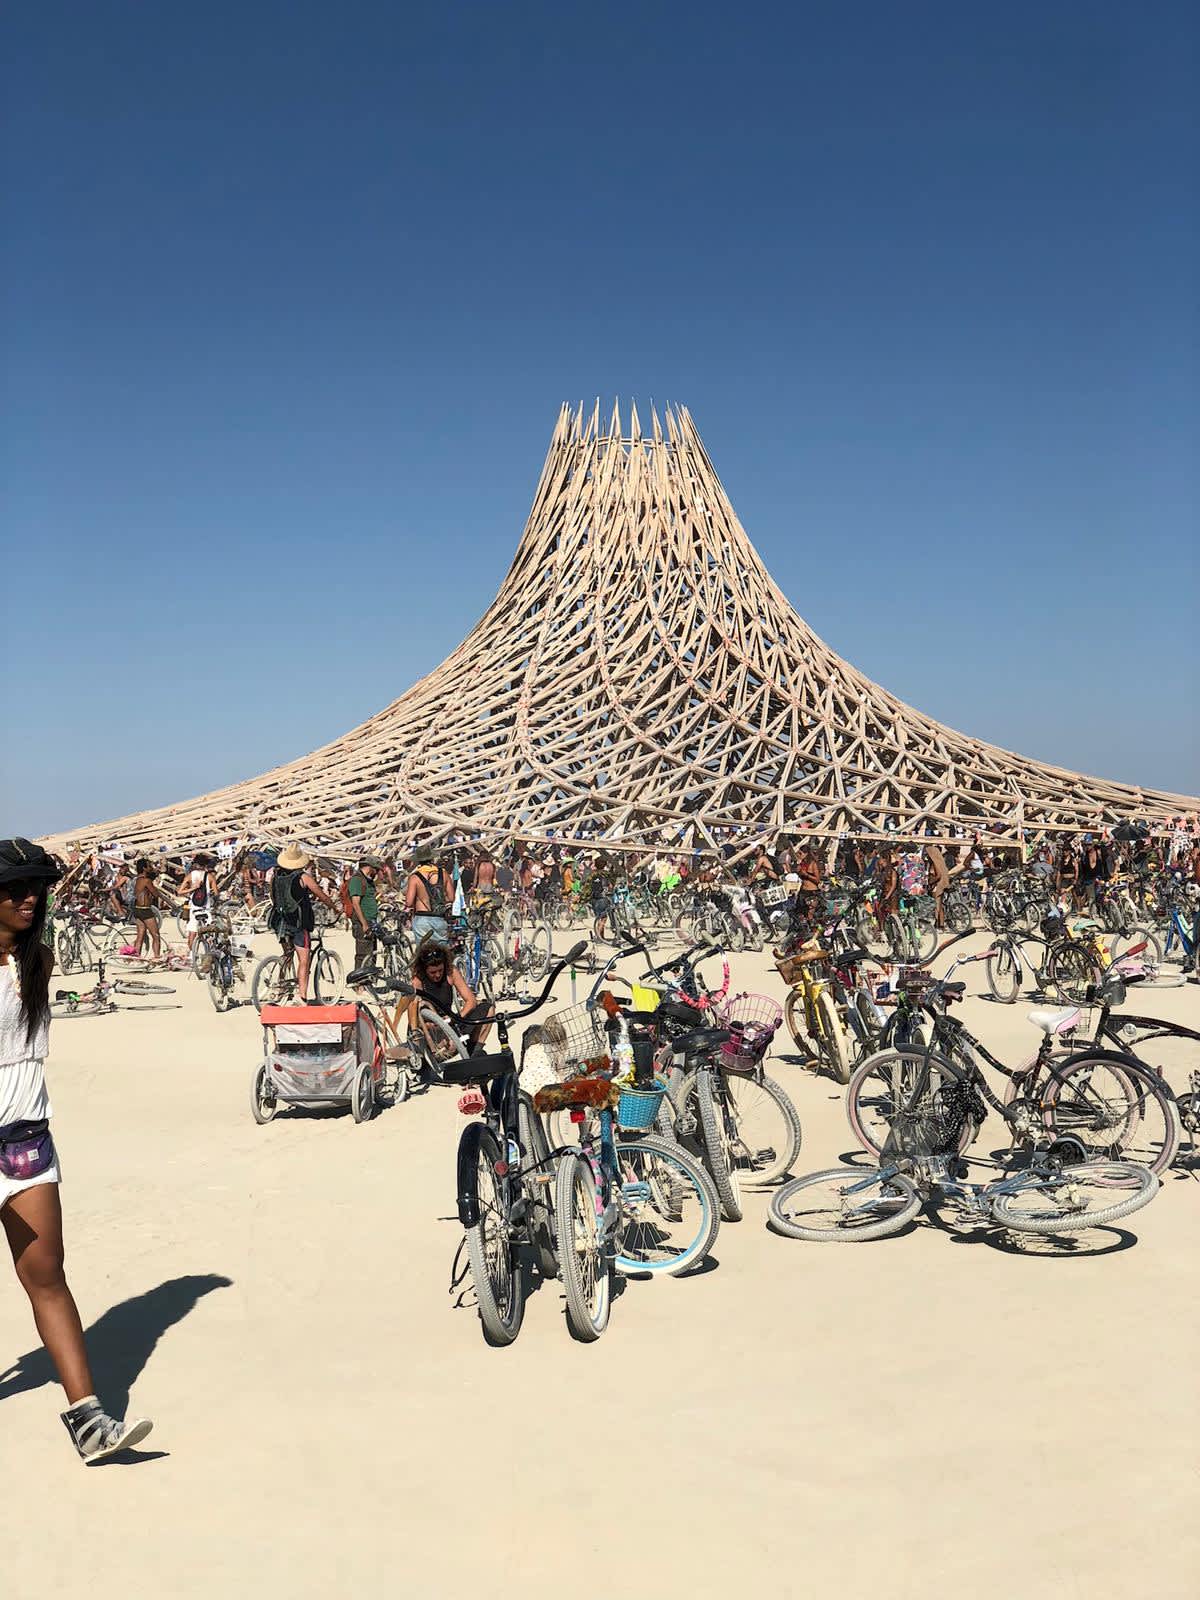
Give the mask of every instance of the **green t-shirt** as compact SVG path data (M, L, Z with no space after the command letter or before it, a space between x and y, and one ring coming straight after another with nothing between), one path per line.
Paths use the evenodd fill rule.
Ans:
M378 916L379 907L374 882L360 873L355 873L349 880L349 894L352 899L359 898L362 914L368 923L374 922ZM356 917L354 925L358 926Z

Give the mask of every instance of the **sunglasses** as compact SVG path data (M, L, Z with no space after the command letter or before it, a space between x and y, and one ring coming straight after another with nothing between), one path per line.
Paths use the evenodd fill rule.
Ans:
M26 880L14 879L0 885L0 897L21 901L31 896L39 896L49 888L47 880L40 878Z

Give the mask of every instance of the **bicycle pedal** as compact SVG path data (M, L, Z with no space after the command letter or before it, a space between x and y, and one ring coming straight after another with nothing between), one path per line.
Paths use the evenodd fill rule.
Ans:
M554 1183L554 1174L549 1172L530 1174L528 1181L544 1186L548 1186Z
M649 1183L644 1180L634 1180L622 1184L621 1194L622 1202L629 1204L641 1204L646 1203L650 1200L651 1192Z

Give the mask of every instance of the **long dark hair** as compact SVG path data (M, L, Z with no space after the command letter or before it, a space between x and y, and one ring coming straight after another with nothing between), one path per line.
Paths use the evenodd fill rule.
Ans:
M16 937L13 954L19 979L22 1011L26 1024L26 1042L31 1045L40 1025L49 1019L49 968L44 941L49 886L44 884L38 898L33 920L29 928Z

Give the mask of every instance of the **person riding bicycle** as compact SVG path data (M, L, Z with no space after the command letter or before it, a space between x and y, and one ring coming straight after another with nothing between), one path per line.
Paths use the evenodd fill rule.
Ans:
M198 933L211 924L214 904L217 893L216 879L212 870L213 858L202 852L193 856L190 868L179 885L179 891L186 899L188 913L186 927L187 949L191 951Z
M341 908L334 899L325 893L309 870L312 860L308 853L296 845L288 845L279 855L271 886L271 909L269 925L285 951L290 946L295 949L298 999L301 1004L306 1004L315 916L313 904L314 896L340 916Z
M419 946L411 968L414 995L418 1004L421 996L427 996L439 1012L448 1019L459 1033L467 1038L468 1048L473 1052L481 1047L491 1026L485 1019L491 1010L487 1001L481 1004L455 964L447 945L428 937ZM431 1045L437 1048L438 1036L428 1023L420 1025Z
M413 937L418 943L430 937L446 946L449 942L448 914L453 898L453 892L444 869L437 861L432 850L426 847L417 851L406 888L405 911L411 916Z

